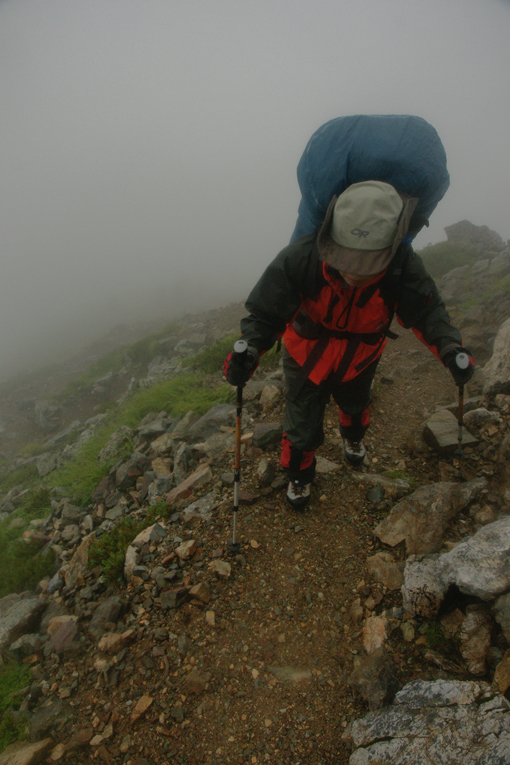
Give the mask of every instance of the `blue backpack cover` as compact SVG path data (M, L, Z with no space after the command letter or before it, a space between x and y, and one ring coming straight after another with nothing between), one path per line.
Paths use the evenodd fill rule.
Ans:
M357 115L336 118L327 122L312 135L300 160L297 170L298 181L302 196L298 212L298 219L290 242L303 235L311 233L322 224L332 197L340 194L351 184L369 180L388 182L398 191L419 199L413 218L418 224L411 227L410 234L415 234L424 225L448 188L450 182L444 147L435 129L422 118L406 115Z

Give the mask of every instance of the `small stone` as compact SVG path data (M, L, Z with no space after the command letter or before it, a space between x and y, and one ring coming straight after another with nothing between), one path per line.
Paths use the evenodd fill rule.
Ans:
M182 560L188 559L196 552L198 545L197 540L189 540L189 541L182 543L175 551L178 557Z
M375 554L367 559L367 566L369 573L373 576L376 581L381 583L391 590L398 590L404 584L404 578L402 573L396 564L394 557L388 552L383 551Z
M185 685L188 691L197 695L201 694L205 689L210 679L210 674L208 673L200 674L197 670L192 670L187 676L185 680Z
M230 577L231 573L231 566L228 562L221 560L214 560L208 564L208 568L214 573L218 576L222 578L226 578Z
M204 603L208 603L211 598L211 593L209 588L207 584L203 583L198 583L200 584L195 585L189 590L189 594L192 599L197 599Z
M50 754L50 759L53 761L57 761L61 759L65 754L66 752L66 748L64 744L61 743L54 747Z
M206 622L211 626L215 626L215 612L213 611L207 611L205 615Z
M136 638L136 630L130 629L121 634L115 633L108 633L101 638L98 644L98 649L107 653L111 653L118 652Z
M504 695L510 686L510 649L508 649L504 655L503 658L496 668L493 681L493 688Z
M130 718L130 722L133 723L137 721L147 710L153 702L153 698L147 695L143 695L138 701L134 708Z
M386 628L387 622L384 616L372 616L366 620L363 629L363 646L367 654L370 654L382 648L386 639Z

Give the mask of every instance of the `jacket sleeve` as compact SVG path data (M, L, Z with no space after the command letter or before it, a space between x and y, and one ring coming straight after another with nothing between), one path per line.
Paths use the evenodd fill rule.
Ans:
M267 268L249 295L245 305L249 315L241 320L242 337L260 353L269 350L284 332L287 324L291 321L298 310L305 295L312 295L316 289L318 260L313 246L315 236L306 235L283 249Z
M446 308L433 279L427 272L420 257L410 247L410 253L402 268L401 283L396 308L396 312L399 323L406 328L412 328L417 337L437 356L441 359L449 352L462 344L461 334L452 324Z

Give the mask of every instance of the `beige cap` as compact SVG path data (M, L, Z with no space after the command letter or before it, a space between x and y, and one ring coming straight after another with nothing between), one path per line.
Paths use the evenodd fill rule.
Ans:
M384 270L390 262L407 231L412 213L419 200L400 195L390 184L378 181L366 181L349 186L338 198L333 197L318 236L318 246L321 257L336 269L345 273L363 276L374 275Z

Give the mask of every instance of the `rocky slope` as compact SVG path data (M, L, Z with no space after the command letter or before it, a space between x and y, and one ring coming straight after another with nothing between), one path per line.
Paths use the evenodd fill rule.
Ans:
M242 497L238 534L242 553L231 558L226 547L232 533L233 406L220 404L200 419L191 413L179 420L159 411L113 437L99 458L109 460L129 437L135 446L130 458L120 457L84 508L55 490L50 517L32 524L25 534L53 547L58 556L58 571L31 592L0 599L0 649L8 662L13 656L30 667L32 680L16 699L14 715L26 717L29 742L20 743L16 763L41 761L135 763L351 763L419 763L434 744L434 762L501 763L510 762L508 696L510 684L510 472L510 392L501 383L504 363L475 380L469 392L462 458L457 453L456 390L446 371L410 333L399 330L401 337L387 348L376 381L366 464L357 472L344 463L335 408L329 407L311 508L297 515L286 506L278 461L283 405L281 372L258 373L246 388L243 424ZM131 542L123 558L125 581L110 583L93 555L100 541L132 521L145 528ZM189 334L229 330L210 314L190 321ZM22 486L2 499L2 512L12 516ZM10 747L0 757L0 763L14 762ZM448 737L428 734L445 727Z

